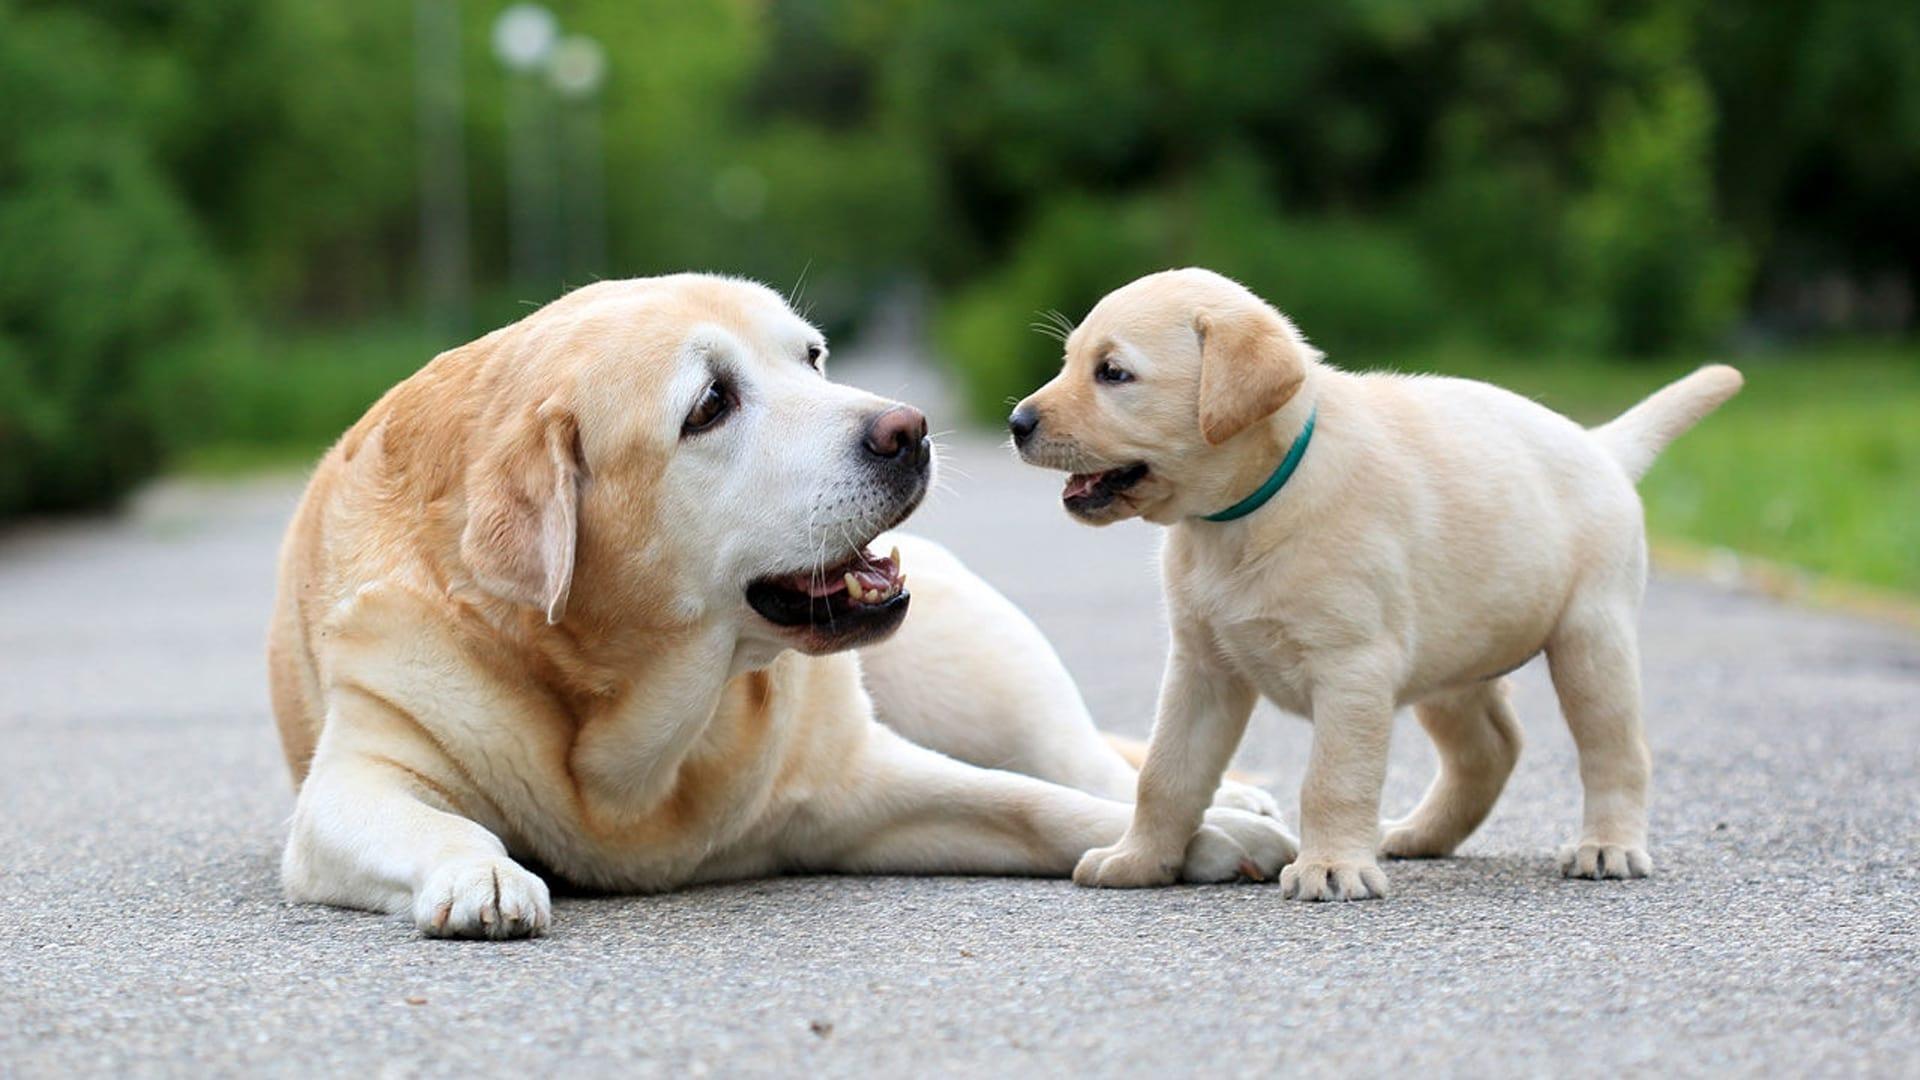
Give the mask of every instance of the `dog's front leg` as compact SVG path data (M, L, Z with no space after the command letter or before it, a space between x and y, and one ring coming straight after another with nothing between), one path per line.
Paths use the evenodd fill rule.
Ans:
M501 839L452 804L457 783L434 748L395 716L391 707L355 690L335 691L332 716L298 796L282 868L283 885L290 900L390 912L409 912L417 928L428 936L499 938L532 936L545 932L551 917L547 884L509 858ZM370 739L366 724L384 725L383 739Z
M1087 848L1112 842L1128 826L1128 806L1019 774L970 766L911 743L876 723L844 783L815 795L789 825L781 841L785 861L794 868L835 872L1066 876ZM1291 841L1271 818L1238 810L1218 809L1207 812L1205 828L1190 830L1176 855L1176 870L1188 881L1211 882L1274 876L1292 853Z
M1214 650L1205 643L1185 640L1194 632L1177 630L1163 681L1158 714L1138 783L1137 805L1126 833L1114 844L1086 852L1073 871L1076 884L1101 887L1144 887L1171 884L1181 872L1184 859L1243 734L1257 695L1250 684L1211 660ZM1289 850L1294 842L1275 823L1274 829Z
M1393 700L1373 691L1322 691L1315 694L1313 706L1314 735L1301 797L1301 849L1299 858L1281 874L1283 895L1299 900L1354 900L1386 897L1388 881L1377 865L1378 809L1385 775L1393 713Z

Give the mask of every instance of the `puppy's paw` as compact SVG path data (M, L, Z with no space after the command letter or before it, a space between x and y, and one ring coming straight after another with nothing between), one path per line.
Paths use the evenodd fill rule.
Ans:
M1642 846L1616 845L1584 841L1578 844L1565 846L1560 849L1559 856L1563 876L1595 880L1641 878L1651 876L1653 867L1650 855Z
M1257 786L1233 780L1224 780L1217 790L1211 804L1215 808L1233 809L1277 819L1283 817L1278 802L1269 792Z
M1113 845L1088 851L1080 860L1073 873L1073 880L1077 885L1102 888L1139 888L1165 886L1173 883L1182 865L1179 851L1168 853L1153 850L1130 835Z
M1281 876L1282 895L1289 899L1308 901L1334 901L1380 899L1388 895L1387 879L1371 856L1358 857L1305 857L1286 867Z
M551 921L551 901L546 883L510 859L499 857L453 861L437 867L414 897L413 911L416 927L429 937L503 939L543 935Z
M1181 879L1190 883L1215 883L1235 881L1265 882L1277 879L1282 868L1296 857L1298 846L1296 841L1276 817L1235 809L1216 807L1208 811L1203 824L1190 840L1181 872Z
M1452 855L1459 842L1450 835L1440 835L1434 830L1414 821L1382 822L1382 837L1379 847L1380 854L1389 858L1416 859L1446 858Z

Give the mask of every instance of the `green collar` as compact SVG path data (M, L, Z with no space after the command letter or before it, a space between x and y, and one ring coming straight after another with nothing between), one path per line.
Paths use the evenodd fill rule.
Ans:
M1306 450L1314 431L1317 412L1317 405L1311 412L1302 430L1292 443L1287 453L1275 470L1257 490L1233 505L1219 512L1203 516L1202 520L1213 522L1228 522L1246 516L1263 506L1285 485L1296 470Z

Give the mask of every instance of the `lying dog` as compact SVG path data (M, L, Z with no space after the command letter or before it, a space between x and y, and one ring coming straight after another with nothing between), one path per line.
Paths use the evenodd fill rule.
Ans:
M1162 563L1174 638L1133 822L1119 843L1087 853L1073 875L1084 886L1152 886L1168 882L1260 695L1314 722L1314 736L1301 797L1301 857L1282 874L1283 894L1303 900L1379 898L1388 888L1374 855L1447 856L1486 818L1516 761L1521 743L1504 676L1544 649L1579 754L1586 809L1578 842L1561 853L1564 873L1581 877L1639 877L1650 873L1645 808L1650 761L1642 733L1636 622L1647 569L1641 506L1633 486L1662 448L1738 390L1742 377L1729 367L1703 368L1593 432L1504 389L1460 379L1349 374L1325 365L1285 318L1234 281L1190 268L1143 277L1105 297L1067 340L1064 371L1017 407L1010 422L1020 453L1031 464L1068 471L1065 508L1094 525L1136 516L1170 527ZM1380 835L1377 817L1393 713L1410 702L1438 750L1441 771L1415 811Z
M740 281L689 275L591 285L432 363L387 394L323 459L285 538L269 652L273 704L298 796L282 872L291 899L411 914L427 935L507 937L541 933L550 923L548 886L516 858L601 890L649 890L788 870L1065 875L1086 849L1123 833L1135 773L1095 732L1072 682L1034 626L939 547L906 537L879 538L915 508L930 483L932 450L919 412L825 380L825 341L772 291ZM1294 852L1272 817L1217 808L1183 846L1182 874L1194 882L1272 875ZM915 620L890 642L910 605L900 551L916 568Z

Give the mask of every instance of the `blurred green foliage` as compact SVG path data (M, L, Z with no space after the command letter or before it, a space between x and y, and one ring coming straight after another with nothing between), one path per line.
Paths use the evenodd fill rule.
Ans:
M986 419L1052 371L1059 348L1028 326L1050 308L1076 319L1104 291L1153 268L1200 262L1237 276L1284 308L1338 361L1445 343L1540 355L1656 356L1721 341L1737 326L1761 335L1913 329L1920 235L1920 9L1907 0L1789 0L1769 5L1640 0L1357 0L1353 3L1118 0L573 0L552 4L566 29L596 36L611 63L601 98L610 275L703 267L795 286L816 318L843 332L897 282L930 285L936 337ZM177 450L224 439L319 440L345 426L377 391L450 342L400 329L421 302L414 4L380 0L0 0L0 515L109 499ZM509 283L504 119L510 88L488 45L502 1L458 4L478 332L560 292L569 282Z
M149 130L160 121L140 105L141 88L165 84L167 72L128 55L91 20L58 12L24 14L0 7L0 213L0 514L23 508L66 509L109 498L152 470L161 448L156 386L188 362L182 350L219 331L231 310L225 282L189 208L152 152Z

